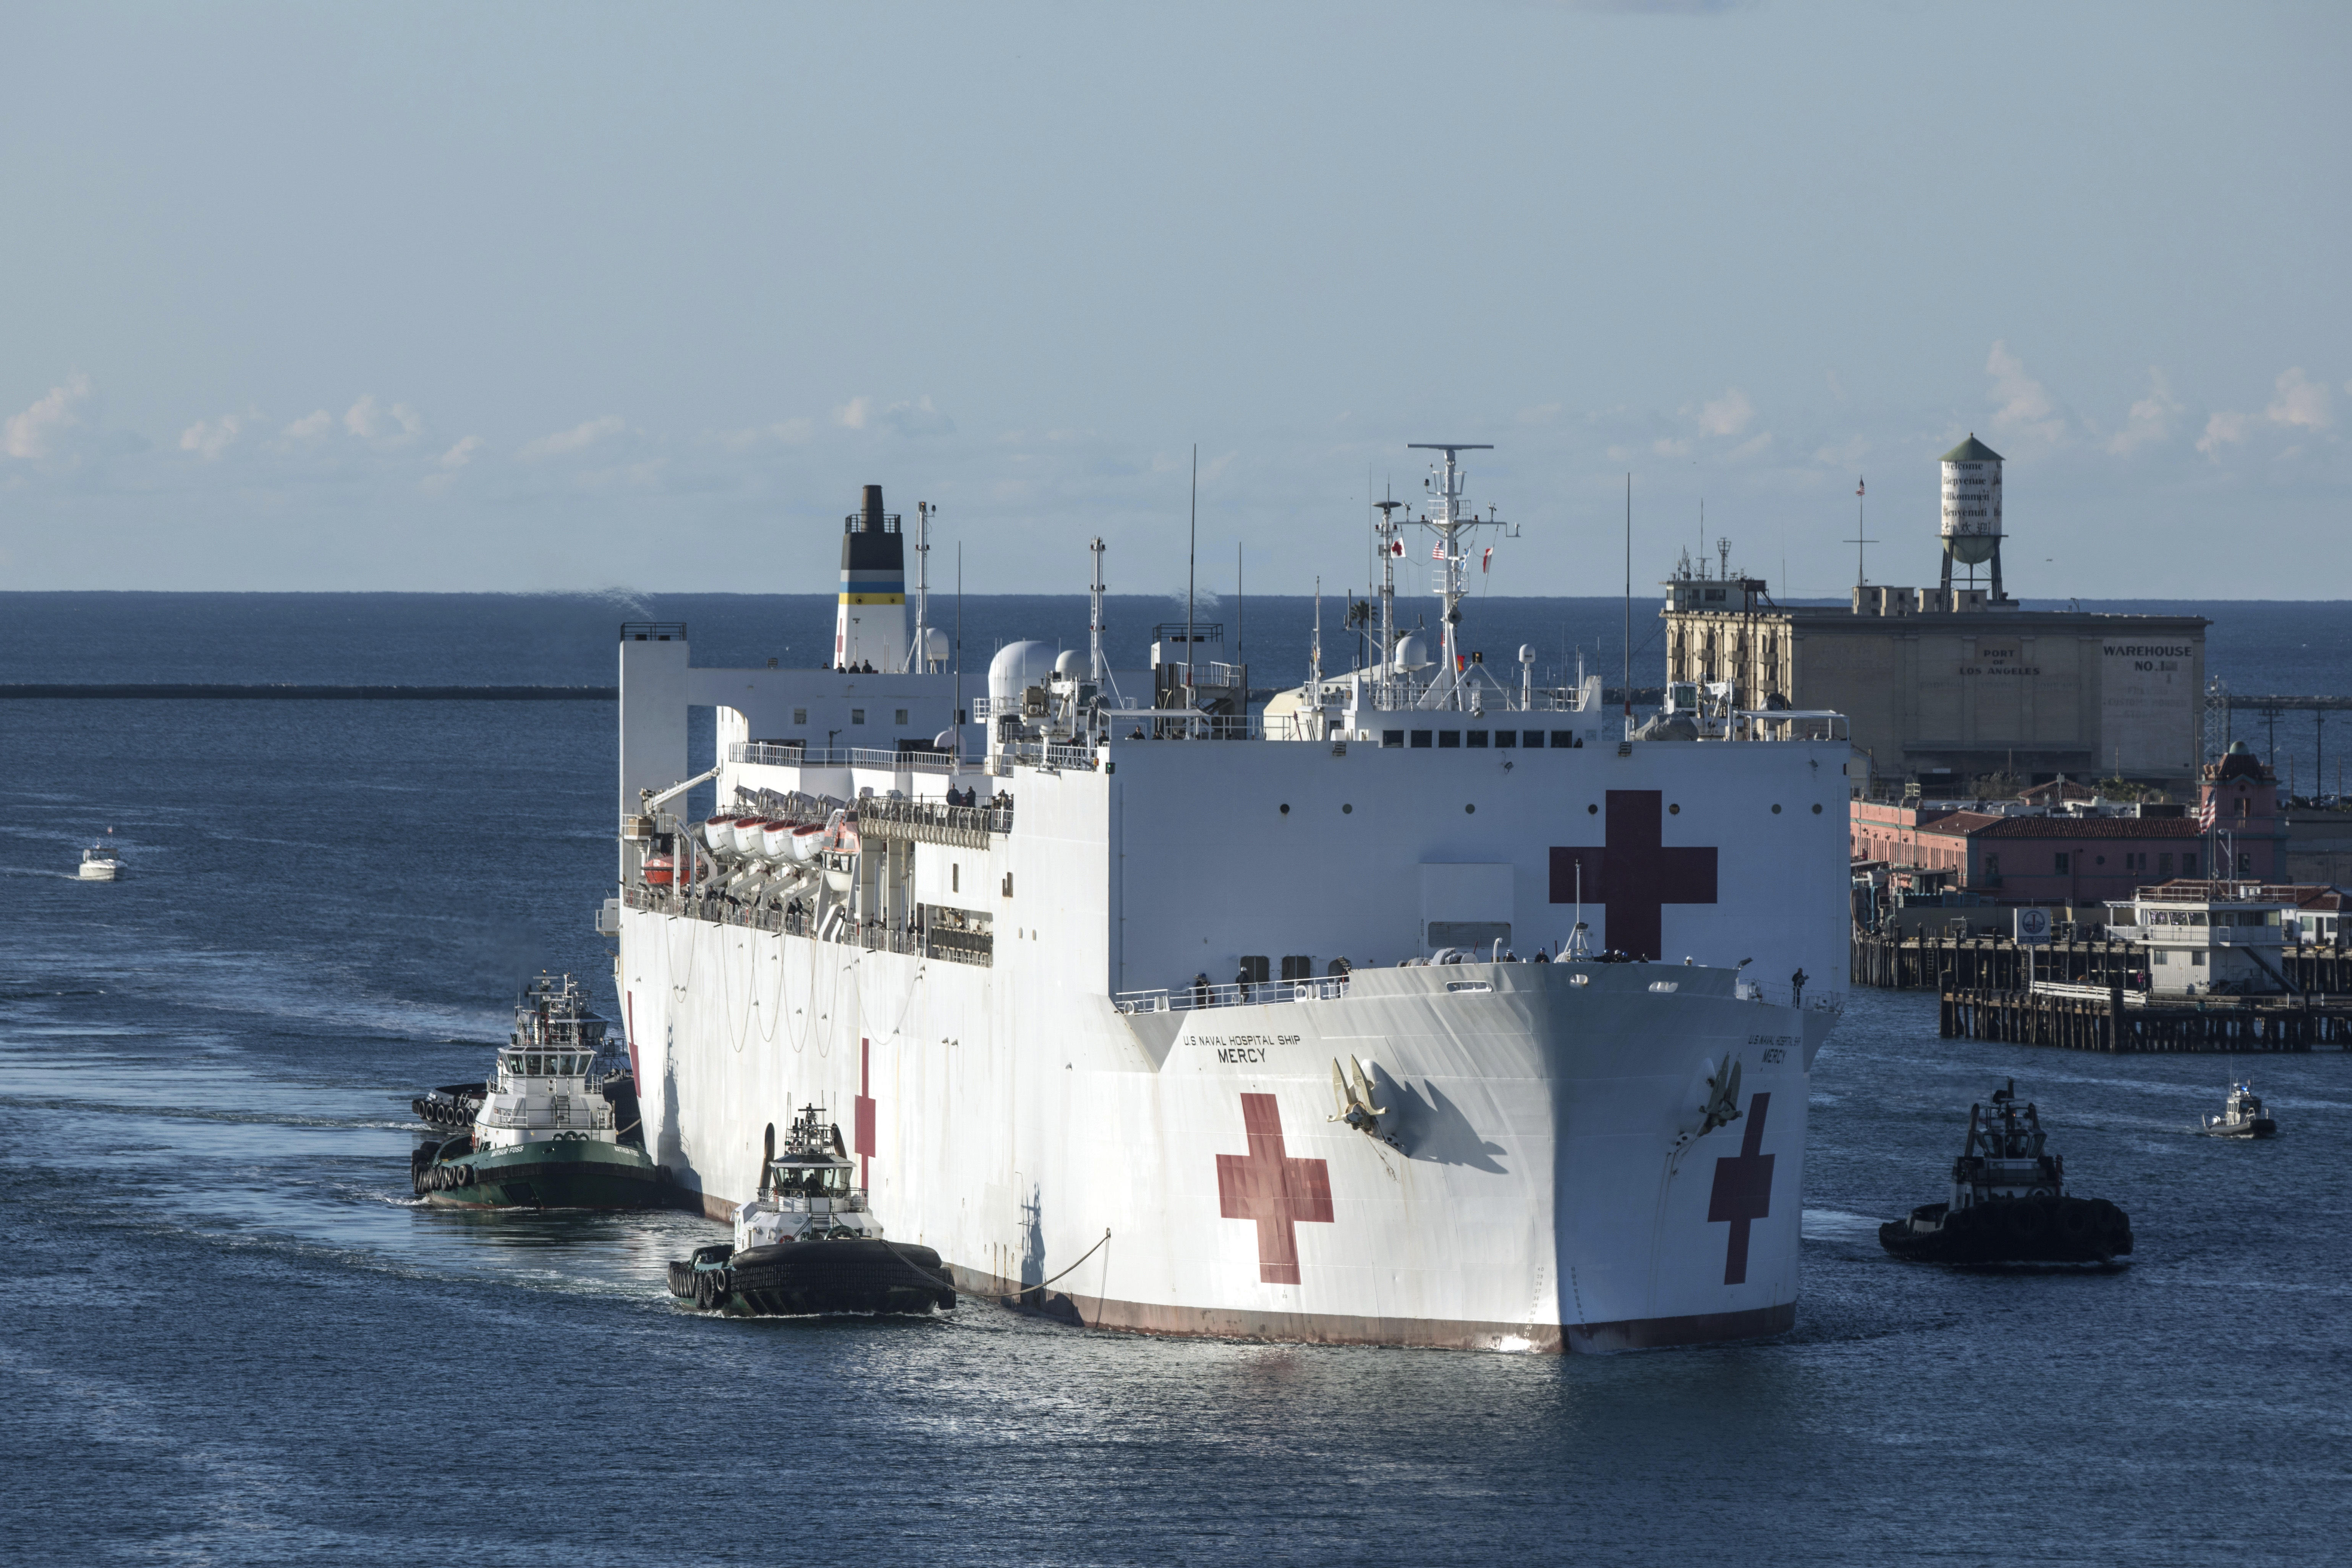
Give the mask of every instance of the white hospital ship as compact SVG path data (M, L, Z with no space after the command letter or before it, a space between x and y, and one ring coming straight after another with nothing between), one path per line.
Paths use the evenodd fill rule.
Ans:
M1374 524L1385 569L1368 668L1322 670L1255 709L1213 625L1161 626L1148 672L1115 673L1103 654L1101 541L1095 541L1091 647L1007 646L980 683L953 674L919 583L910 626L900 526L874 486L846 521L832 668L695 668L683 626L629 624L620 640L620 892L603 913L653 1153L719 1217L754 1197L778 1129L813 1102L852 1130L858 1184L894 1235L935 1249L962 1289L1038 1300L1090 1325L1163 1333L1498 1349L1607 1350L1737 1340L1783 1331L1794 1321L1809 1069L1843 1007L1847 976L1847 742L1836 715L1722 710L1643 740L1593 680L1550 689L1456 651L1475 514L1454 445L1433 468L1427 504ZM1395 579L1431 543L1437 630L1401 629ZM688 759L692 705L717 708L718 756ZM687 785L715 782L718 815L682 821Z

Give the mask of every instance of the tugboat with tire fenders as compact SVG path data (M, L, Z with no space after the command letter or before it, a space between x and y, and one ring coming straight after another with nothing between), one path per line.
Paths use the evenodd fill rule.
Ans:
M852 1184L852 1168L839 1129L814 1105L804 1107L792 1123L785 1150L764 1162L761 1194L736 1212L734 1243L708 1246L667 1266L671 1293L699 1310L734 1316L811 1315L835 1313L926 1313L955 1307L956 1290L936 1251L927 1247L889 1241L867 1205L866 1193Z
M2109 1200L2069 1196L2064 1190L2063 1157L2049 1152L2034 1104L2019 1105L2012 1079L1991 1097L1991 1105L1973 1104L1964 1150L1954 1163L1949 1201L1915 1208L1907 1218L1882 1224L1879 1239L1888 1252L1909 1260L1965 1265L2037 1264L2106 1266L2132 1251L2134 1239L2126 1214Z
M541 974L520 993L513 1033L486 1082L436 1088L411 1102L430 1130L412 1154L412 1185L417 1194L438 1207L654 1209L686 1206L690 1197L646 1152L634 1078L607 1053L607 1021L589 1011L573 977Z

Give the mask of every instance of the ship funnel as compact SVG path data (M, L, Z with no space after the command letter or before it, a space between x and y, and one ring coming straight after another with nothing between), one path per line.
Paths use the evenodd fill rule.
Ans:
M883 531L884 522L883 487L877 484L864 485L860 518L860 531L872 533Z

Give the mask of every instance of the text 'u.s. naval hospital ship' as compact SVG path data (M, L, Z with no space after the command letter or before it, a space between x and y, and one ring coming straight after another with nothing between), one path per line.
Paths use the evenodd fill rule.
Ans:
M1433 468L1427 504L1373 524L1384 570L1368 667L1310 677L1253 710L1246 669L1224 663L1221 627L1188 622L1160 627L1149 671L1120 675L1104 661L1100 540L1095 540L1090 649L1021 641L998 650L967 714L919 584L909 626L902 532L874 486L845 523L833 667L817 670L694 668L683 626L629 624L620 640L620 894L603 914L653 1152L720 1217L756 1195L776 1132L805 1103L848 1110L858 1183L894 1236L935 1249L961 1289L1010 1296L1060 1276L1055 1305L1093 1325L1161 1333L1497 1349L1604 1350L1738 1340L1787 1330L1794 1320L1809 1068L1843 1005L1848 940L1846 740L1835 714L1718 710L1643 740L1591 679L1551 689L1456 651L1474 514L1454 445ZM1400 630L1395 580L1417 530L1433 535L1437 630ZM717 765L689 779L688 708L716 707ZM703 823L672 815L702 780L715 779L719 814Z

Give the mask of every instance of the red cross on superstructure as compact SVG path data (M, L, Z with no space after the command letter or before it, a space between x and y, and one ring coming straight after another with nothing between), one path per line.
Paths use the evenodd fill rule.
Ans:
M1717 902L1717 849L1713 847L1667 847L1663 844L1663 796L1659 791L1610 790L1605 794L1603 846L1550 849L1549 902L1572 903L1580 900L1604 907L1606 922L1604 939L1609 948L1640 960L1662 958L1662 909L1666 904Z
M1261 1282L1297 1285L1301 1278L1294 1226L1300 1222L1333 1223L1334 1216L1326 1161L1286 1157L1277 1102L1274 1095L1244 1093L1241 1098L1249 1150L1247 1156L1217 1155L1221 1213L1225 1219L1254 1219L1257 1224Z
M868 1163L871 1155L877 1152L876 1123L876 1102L870 1097L870 1039L861 1037L860 1090L854 1102L854 1123L855 1152L860 1156L859 1184L862 1189L867 1186Z
M1769 1215L1771 1178L1776 1156L1760 1152L1770 1094L1767 1091L1752 1095L1747 1113L1741 1152L1738 1156L1717 1158L1708 1215L1709 1223L1727 1222L1729 1226L1724 1278L1726 1286L1746 1282L1751 1224Z

